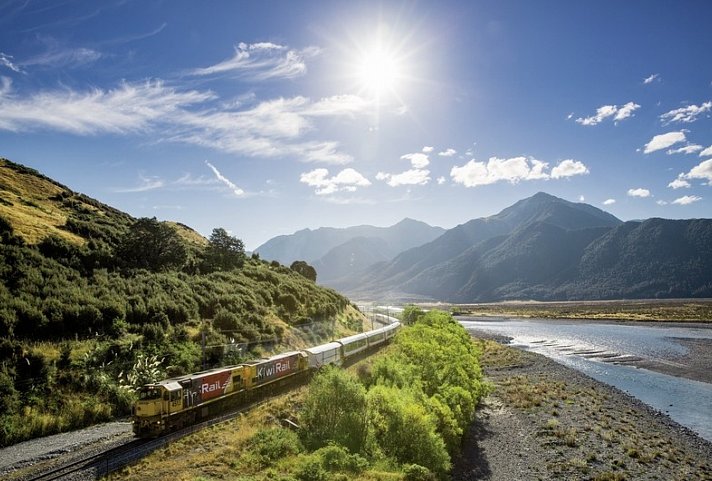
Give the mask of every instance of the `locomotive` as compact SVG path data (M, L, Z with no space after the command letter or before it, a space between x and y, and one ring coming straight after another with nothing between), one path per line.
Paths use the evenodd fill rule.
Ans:
M236 407L268 394L291 383L298 382L325 365L339 366L366 350L380 345L391 339L400 327L400 323L396 321L383 327L303 350L292 351L240 364L213 369L164 380L143 386L139 391L139 397L133 408L133 432L140 437L153 437L188 426L202 419L210 417L231 407Z

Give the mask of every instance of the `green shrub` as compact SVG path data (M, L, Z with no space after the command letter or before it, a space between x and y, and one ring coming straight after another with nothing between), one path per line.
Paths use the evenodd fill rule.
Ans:
M282 428L271 428L273 429L262 430L253 436L250 441L252 450L259 456L261 463L263 467L271 465L276 461L287 456L298 454L304 450L297 435L292 431Z
M327 367L317 375L311 383L300 415L300 419L303 429L305 445L313 449L325 446L330 443L335 443L345 447L354 454L362 451L367 432L366 419L366 393L365 389L354 376L345 371L332 367Z

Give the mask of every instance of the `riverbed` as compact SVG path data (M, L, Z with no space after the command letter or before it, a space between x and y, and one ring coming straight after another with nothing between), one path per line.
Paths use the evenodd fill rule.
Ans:
M712 341L712 326L704 324L642 323L609 323L600 321L481 318L459 318L465 328L511 338L512 345L541 354L624 391L656 409L669 415L672 419L696 432L704 439L712 442L712 384L708 381L712 368L710 361Z

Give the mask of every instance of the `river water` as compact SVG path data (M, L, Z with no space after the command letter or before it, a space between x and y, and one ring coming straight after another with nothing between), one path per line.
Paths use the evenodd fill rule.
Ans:
M565 365L579 370L600 381L619 388L656 409L667 414L678 423L691 429L712 443L712 384L677 377L635 367L636 360L664 363L676 363L675 359L687 354L687 347L675 342L675 338L690 339L712 339L712 329L703 327L659 325L613 324L592 321L477 319L459 318L464 327L512 337L512 345L545 355Z

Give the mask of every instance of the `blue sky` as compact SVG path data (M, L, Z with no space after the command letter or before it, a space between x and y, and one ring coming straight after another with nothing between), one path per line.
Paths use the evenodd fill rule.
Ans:
M181 221L206 235L222 226L254 248L272 237L308 227L394 224L406 216L448 228L473 218L490 215L520 199L540 191L603 208L622 219L710 217L712 210L712 3L705 1L338 2L32 1L0 2L0 155L32 167L73 188L134 215Z

